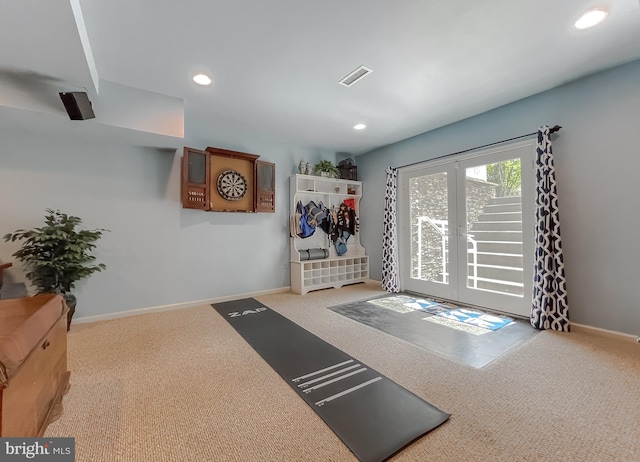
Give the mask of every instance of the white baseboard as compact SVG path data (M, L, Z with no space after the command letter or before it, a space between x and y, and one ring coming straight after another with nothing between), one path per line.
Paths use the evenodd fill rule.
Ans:
M630 334L623 333L595 327L575 323L571 322L570 327L572 331L585 332L585 333L594 334L607 337L620 339L629 340L636 342L637 336Z
M247 298L270 294L286 292L290 291L290 286L280 288L235 295L174 304L137 309L94 316L74 317L71 325L89 323L126 317L146 314L187 308Z

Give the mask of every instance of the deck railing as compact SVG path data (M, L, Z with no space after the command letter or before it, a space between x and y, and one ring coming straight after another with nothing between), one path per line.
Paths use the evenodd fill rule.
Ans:
M422 231L423 223L425 223L435 230L440 236L440 241L442 256L442 280L436 282L448 283L448 272L447 268L448 256L448 221L436 219L427 216L417 217L418 234L417 235L418 239L417 266L418 271L417 278L422 280ZM471 245L467 250L467 262L468 260L468 255L472 254L472 260L471 264L472 270L472 276L466 275L471 281L471 288L477 288L478 270L477 244L472 235L466 234L467 243Z

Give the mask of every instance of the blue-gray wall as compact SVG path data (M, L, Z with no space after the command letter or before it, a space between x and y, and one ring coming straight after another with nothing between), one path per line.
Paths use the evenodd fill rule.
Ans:
M220 142L232 129L221 124L214 126L199 126L198 121L187 124L189 128L184 145L200 149L211 146L259 154L262 159L276 163L276 214L212 213L182 209L180 202L180 158L183 150L138 147L117 137L100 137L84 134L78 137L60 136L34 128L24 132L0 128L0 237L19 228L30 228L42 225L46 207L81 217L86 228L105 228L109 230L98 243L95 253L97 260L107 265L107 270L93 275L77 285L78 305L75 318L92 317L138 309L185 303L283 288L290 285L288 224L289 196L289 176L296 172L298 162L303 159L314 163L322 158L335 159L335 153L302 148L271 140L242 136L243 144L225 144ZM21 266L11 255L20 243L0 242L0 262L14 262L14 266L5 272L7 284L25 282ZM75 122L79 133L89 126L83 122Z
M640 334L640 292L638 279L640 260L640 206L638 201L640 172L640 60L629 64L570 83L563 86L357 157L359 177L364 183L361 205L361 240L371 258L372 278L381 279L381 239L384 201L385 167L405 165L535 131L541 125L562 125L562 130L552 138L557 176L563 246L565 257L571 321L581 324L636 335Z
M179 196L180 152L141 147L114 136L97 138L90 135L80 137L58 136L35 126L24 132L0 128L0 234L40 225L46 207L55 208L82 217L86 226L111 229L100 242L95 256L109 267L78 285L78 317L88 317L288 287L288 179L301 159L314 163L321 158L336 159L336 154L243 135L241 145L221 142L236 128L219 123L212 127L187 119L184 145L199 148L213 146L255 153L277 164L277 201L275 214L243 214L209 213L181 209ZM638 335L640 331L640 291L637 286L640 218L637 196L640 173L640 150L637 143L640 114L640 60L358 157L358 175L364 183L364 196L361 205L361 237L372 262L372 277L380 279L381 245L385 166L407 164L536 130L542 124L564 126L554 141L571 318L576 323ZM19 245L0 242L0 262L14 261L10 255ZM9 282L25 281L18 263L6 274Z

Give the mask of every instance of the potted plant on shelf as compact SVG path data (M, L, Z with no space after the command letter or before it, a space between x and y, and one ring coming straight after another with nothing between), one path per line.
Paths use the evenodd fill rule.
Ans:
M8 241L24 240L20 249L13 254L23 265L27 277L35 288L37 294L50 293L58 293L63 296L69 308L67 319L67 331L69 329L76 305L76 297L71 293L76 281L87 277L94 273L107 269L103 263L94 264L95 258L90 252L96 247L95 243L107 229L101 229L89 230L79 229L82 223L80 217L70 216L57 210L45 209L47 213L45 217L45 226L27 230L20 229L5 235L3 240Z
M322 160L315 165L315 171L317 175L322 176L334 178L340 178L340 173L337 167L330 161L326 160Z

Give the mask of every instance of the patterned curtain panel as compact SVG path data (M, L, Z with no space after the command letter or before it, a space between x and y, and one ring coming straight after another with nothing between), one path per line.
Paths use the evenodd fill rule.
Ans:
M397 182L397 169L391 167L387 167L386 172L386 187L384 217L383 244L382 275L382 287L385 291L394 293L400 291L399 284L398 253L396 212Z
M538 329L550 329L569 332L570 328L565 273L561 240L555 173L549 127L545 125L541 127L538 132L536 170L537 191L536 206L536 223L535 262L533 288L533 300L530 321L531 325Z

